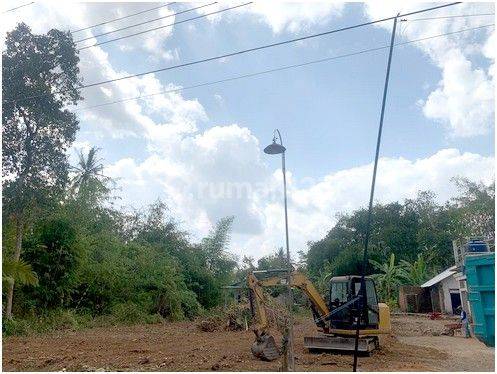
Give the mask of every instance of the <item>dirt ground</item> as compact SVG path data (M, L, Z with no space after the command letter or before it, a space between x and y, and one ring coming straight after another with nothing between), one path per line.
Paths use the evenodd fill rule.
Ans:
M227 331L201 332L194 323L182 322L140 326L97 328L82 331L69 331L40 336L22 337L10 337L3 339L3 370L8 371L176 371L278 371L280 365L278 361L262 362L254 358L249 350L254 337L251 331ZM494 349L486 347L475 339L465 339L461 337L441 336L444 324L452 321L443 320L431 321L425 316L392 316L392 335L381 337L381 348L370 356L359 358L359 371L494 371ZM351 371L352 355L308 353L303 347L303 337L318 333L310 318L298 322L295 327L296 347L296 363L298 371Z

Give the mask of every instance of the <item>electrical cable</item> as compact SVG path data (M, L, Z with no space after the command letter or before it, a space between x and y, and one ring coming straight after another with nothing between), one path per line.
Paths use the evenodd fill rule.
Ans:
M480 14L475 14L457 15L453 15L434 17L419 18L400 20L409 22L414 21L421 21L430 20L441 19L462 18L484 16L493 16L496 14L494 13L478 13Z
M138 12L117 18L106 21L96 24L79 29L70 31L71 33L72 34L90 29L96 27L100 26L120 20L128 18L134 16L138 15L158 9L177 3L175 2L170 2L165 4L151 8L146 9Z
M202 8L216 4L218 2L213 2L211 3L202 5L197 7L191 8L181 11L153 19L124 27L109 31L98 34L74 41L74 43L78 43L114 33L128 29L136 27L156 21L168 18L196 10Z
M36 2L32 1L34 2L27 3L13 8L11 8L7 10L2 12L2 14L12 11L16 10L20 8L28 6L33 4Z
M354 25L319 33L308 35L279 42L272 43L260 46L220 55L171 66L147 71L107 80L88 84L86 85L82 85L77 89L83 89L96 86L150 74L203 63L256 51L309 39L357 28L382 22L400 17L411 15L455 5L462 2L456 2L428 8L399 15L376 20ZM41 94L27 97L8 100L6 102L27 100L44 96L48 94Z
M134 100L144 99L150 97L171 93L179 92L191 89L218 84L267 74L320 63L377 51L388 49L389 45L371 48L349 53L320 59L307 61L302 63L289 65L257 72L245 74L213 81L196 84L158 92L154 93L116 100L81 108L75 108L75 112L92 109ZM445 33L407 41L395 44L396 47L424 41L437 38L484 28L494 26L495 24L486 25Z
M140 35L154 31L164 28L180 24L190 21L202 18L208 17L208 16L220 13L252 4L253 2L249 2L234 6L215 11L194 17L172 23L167 25L163 25L153 28L145 30L131 34L108 40L100 42L87 46L79 48L78 51L84 50L90 48L105 44L135 36ZM211 3L213 4L204 5L195 9L201 8L207 6L215 4L216 3ZM94 39L92 37L80 40L81 41L90 39Z

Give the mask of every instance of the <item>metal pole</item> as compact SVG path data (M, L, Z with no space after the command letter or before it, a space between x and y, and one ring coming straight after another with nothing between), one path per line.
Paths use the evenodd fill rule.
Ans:
M287 267L287 275L288 309L287 344L286 350L287 370L293 372L295 368L293 344L293 320L292 315L293 297L291 283L291 270L292 272L289 245L288 217L287 206L287 191L286 176L285 153L284 151L282 154L282 170L283 174L284 196L285 227L286 241ZM281 135L278 129L277 131L280 140L280 144L283 145Z
M384 87L382 103L375 155L373 172L368 211L366 231L365 237L360 290L359 295L361 296L358 303L359 314L356 318L356 328L354 353L353 372L357 371L358 348L360 325L360 320L363 313L367 313L367 299L365 283L365 273L367 262L367 254L371 227L373 203L377 170L383 125L384 114L389 80L392 57L397 23L398 14L394 20L389 51L386 75Z

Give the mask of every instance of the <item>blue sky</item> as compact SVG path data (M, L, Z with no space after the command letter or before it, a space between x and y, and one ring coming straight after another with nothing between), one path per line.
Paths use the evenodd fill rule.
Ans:
M333 225L336 213L366 205L387 59L387 49L375 52L156 97L152 99L80 111L81 129L76 143L69 153L95 145L101 148L108 174L118 178L124 205L142 206L160 197L165 200L194 239L201 238L221 216L235 214L235 227L232 246L233 253L258 257L283 244L279 159L265 155L260 151L271 140L274 127L281 130L287 150L287 164L290 174L290 218L293 235L294 250L305 249L306 241L318 239ZM378 202L413 197L418 190L432 188L443 201L456 193L449 178L459 175L489 183L494 177L494 82L493 27L399 47L394 52L381 155ZM154 69L354 24L432 5L427 3L404 4L401 9L394 3L277 3L271 5L258 3L214 17L201 19L81 52L82 74L87 83ZM85 90L85 101L81 107L133 96L140 92L152 93L173 87L186 86L386 45L390 42L390 22L184 68ZM152 7L151 3L100 3L57 6L52 2L39 2L14 15L9 15L7 24L11 27L22 18L37 32L45 32L50 27L77 28ZM494 16L399 22L397 42L494 23ZM431 16L494 12L493 3L471 3L431 12ZM111 24L102 30L108 30L194 6L179 3L160 10ZM252 190L239 196L215 196L214 190L227 183L246 183ZM231 2L204 8L205 12L240 3ZM199 13L177 15L177 21ZM268 186L269 194L261 193L261 186ZM90 36L100 30L92 29L85 34ZM141 31L158 23L136 28Z

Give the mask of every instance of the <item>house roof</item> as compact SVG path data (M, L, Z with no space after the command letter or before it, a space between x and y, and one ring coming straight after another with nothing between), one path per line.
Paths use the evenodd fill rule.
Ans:
M434 277L423 284L422 283L421 287L424 288L430 287L438 283L452 275L456 273L457 272L455 264L454 266L450 267Z

